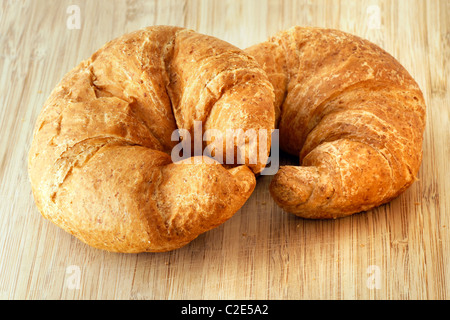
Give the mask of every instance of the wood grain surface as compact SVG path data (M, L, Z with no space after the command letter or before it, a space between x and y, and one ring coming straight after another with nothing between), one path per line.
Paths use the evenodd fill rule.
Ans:
M289 1L256 0L228 1L221 0L189 1L33 0L25 1L0 0L0 299L450 299L450 97L448 80L450 72L450 0L360 1L347 0ZM266 39L271 34L294 25L330 27L353 33L375 42L396 57L416 79L423 91L427 102L427 126L424 138L424 155L418 181L397 199L374 210L338 220L324 221L307 221L284 212L275 205L268 192L271 176L260 176L255 192L241 210L223 225L203 235L185 247L168 253L126 254L109 253L89 247L41 217L34 203L27 175L27 156L34 124L45 100L64 74L112 38L143 27L158 24L185 26L223 39L243 48ZM297 159L283 155L281 163L296 163Z

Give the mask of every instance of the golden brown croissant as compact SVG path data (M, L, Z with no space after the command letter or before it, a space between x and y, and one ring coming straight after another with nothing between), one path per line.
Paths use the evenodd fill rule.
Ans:
M295 27L278 33L267 41L245 50L255 57L266 72L274 88L276 96L275 110L280 139L280 149L300 157L301 166L283 166L271 182L270 191L277 204L287 211L306 218L336 218L367 210L387 202L397 196L415 181L422 157L422 142L425 124L426 107L422 93L413 78L393 57L371 42L340 31L327 29Z
M178 129L194 130L195 120L203 124L203 129L225 130L231 128L270 130L274 128L273 89L265 74L254 58L226 42L182 28L166 26L156 26L134 32L111 41L67 74L50 95L37 121L29 157L29 172L35 201L42 215L91 246L116 252L153 252L173 250L190 242L200 234L217 226L231 217L246 201L255 187L255 175L264 167L265 161L232 167L228 170L217 161L212 163L201 155L173 163L170 153L178 141L173 141L173 132ZM248 141L232 148L247 148Z

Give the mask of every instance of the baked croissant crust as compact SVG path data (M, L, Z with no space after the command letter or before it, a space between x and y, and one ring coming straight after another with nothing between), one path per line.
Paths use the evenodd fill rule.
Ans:
M264 158L257 164L224 166L200 155L174 163L170 155L173 148L180 141L172 141L172 133L177 129L193 130L195 121L201 122L204 130L210 129L223 130L233 128L270 130L274 128L273 89L265 74L254 58L226 42L182 28L167 26L154 26L130 33L109 42L67 74L52 92L38 118L29 155L29 173L36 204L42 215L89 245L101 249L118 252L158 252L176 249L185 245L202 233L216 227L231 217L246 201L255 187L255 176L264 166ZM240 148L249 147L241 144L233 147Z
M281 32L264 42L251 47L245 50L255 57L266 72L274 88L276 97L275 105L277 126L279 130L280 148L290 154L299 156L300 166L282 166L271 182L270 192L277 204L287 211L305 218L336 218L371 209L395 198L416 180L422 157L422 143L425 124L426 108L423 95L417 84L408 72L389 54L371 42L341 31L321 28L295 27Z

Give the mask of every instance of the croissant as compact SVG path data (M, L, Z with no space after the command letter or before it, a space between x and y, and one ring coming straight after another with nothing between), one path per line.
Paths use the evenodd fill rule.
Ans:
M274 98L273 87L255 59L243 51L219 39L182 28L167 26L153 26L124 35L107 43L89 58L67 73L48 98L37 120L28 160L30 181L36 204L42 215L90 246L114 252L159 252L172 250L182 247L203 233L225 222L246 202L255 187L255 176L264 168L264 159L257 163L227 164L200 154L173 162L171 152L179 142L173 139L175 130L183 129L192 133L196 122L201 122L204 131L211 129L222 131L231 128L273 130L275 125ZM232 148L248 148L249 141L245 141Z
M300 166L282 166L271 181L270 192L276 203L286 211L304 218L328 219L346 216L373 208L389 201L398 196L416 180L422 157L422 143L425 124L426 108L422 92L410 74L389 54L371 42L341 31L321 28L295 27L278 33L266 41L246 49L248 53L255 57L267 74L274 88L275 98L276 125L279 130L280 149L290 154L299 156Z

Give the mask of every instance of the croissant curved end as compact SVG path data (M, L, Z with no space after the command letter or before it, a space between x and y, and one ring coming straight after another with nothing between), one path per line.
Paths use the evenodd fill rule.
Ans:
M312 193L318 177L317 170L313 167L286 166L281 168L271 181L270 188L271 195L279 205L291 207L292 206L296 206L306 202L310 197Z

